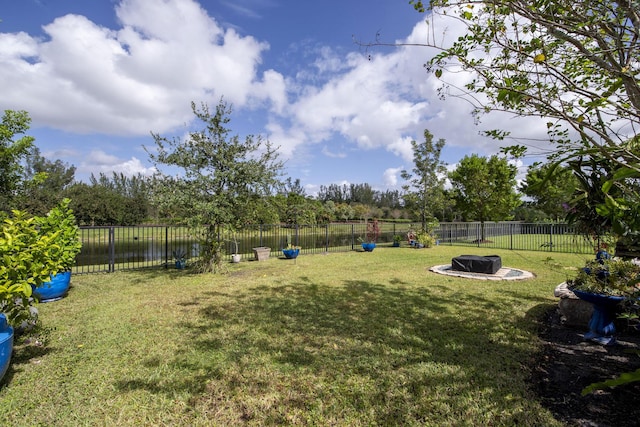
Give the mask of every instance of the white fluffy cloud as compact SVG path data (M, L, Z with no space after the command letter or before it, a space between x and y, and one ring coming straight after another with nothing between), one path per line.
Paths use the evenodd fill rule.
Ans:
M384 171L383 176L384 177L383 182L386 186L394 188L398 186L398 176L404 168L399 167L397 168L389 168Z
M252 99L261 102L269 99L276 108L282 108L285 97L282 77L272 70L258 77L258 68L262 52L269 46L249 36L242 37L232 29L224 29L196 2L189 0L124 0L115 8L121 27L115 30L99 26L81 15L64 15L43 28L49 38L41 41L24 33L0 35L0 91L3 95L0 107L27 110L38 124L73 132L86 133L96 132L120 135L143 135L151 130L162 132L176 127L191 119L190 100L213 100L222 95L234 105L242 106Z
M101 150L92 150L86 160L79 165L78 171L82 173L93 174L97 177L101 172L110 177L113 172L125 174L127 176L132 176L140 174L147 176L151 175L155 172L155 168L145 166L137 157L132 157L128 160L121 159L116 156L108 154Z
M280 126L278 134L272 137L284 137L290 153L309 144L322 143L324 155L331 157L335 150L324 145L337 136L361 149L384 149L407 162L412 162L411 139L421 142L424 129L429 129L436 139L444 138L446 142L445 152L456 161L461 157L460 153L469 151L482 155L491 155L499 151L501 145L529 142L524 140L498 142L480 135L481 130L512 128L519 134L542 141L546 135L546 127L540 118L516 119L507 114L494 113L484 117L479 127L471 115L472 107L467 101L454 97L441 99L438 90L443 82L426 72L423 65L424 61L438 52L430 48L414 46L432 40L435 34L445 40L454 40L464 31L463 25L456 19L438 18L428 24L420 20L406 39L398 42L415 45L377 52L374 48L368 51L369 55L351 53L338 61L333 53L327 52L319 56L314 65L319 74L327 73L321 81L326 82L320 87L313 86L298 90L300 96L293 101L289 109L290 115L285 119L292 122L291 129L304 138L286 138L287 126ZM449 83L462 88L472 77L470 73L459 72L445 76ZM389 175L383 169L380 176L383 182L389 182ZM282 118L274 117L274 122Z

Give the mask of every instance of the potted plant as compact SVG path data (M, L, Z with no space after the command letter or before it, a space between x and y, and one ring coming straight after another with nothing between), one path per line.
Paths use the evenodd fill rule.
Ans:
M233 251L231 255L231 263L239 263L241 260L241 254L239 254L239 244L238 244L236 228L231 226L229 226L225 231L227 236L228 236L227 240L233 245Z
M241 260L241 254L237 253L238 249L237 248L237 242L236 244L236 252L231 255L232 262L235 263L239 263Z
M377 240L380 234L380 230L379 225L377 219L375 219L367 224L366 235L366 240L362 244L362 248L367 252L371 252L375 249Z
M427 247L428 248L433 246L435 242L435 239L432 234L431 234L426 231L421 231L423 232L419 232L416 236L416 240L415 247L418 248L423 248Z
M393 238L393 247L400 247L400 245L403 239L403 236L399 235L394 235Z
M0 313L4 314L8 324L15 329L33 325L37 321L38 313L33 296L34 290L39 288L57 272L61 270L60 254L61 249L57 242L60 232L45 231L38 226L38 218L30 216L25 212L14 210L11 216L3 221L0 233Z
M29 216L26 212L14 210L11 217L6 218L2 223L2 228L0 235L0 302L0 380L9 366L13 345L14 330L32 325L37 321L38 312L34 304L33 289L38 287L51 278L53 274L61 269L60 254L61 249L56 242L60 235L59 231L54 232L42 230L38 225L37 218Z
M171 252L174 259L176 269L184 269L186 266L186 251L182 248L177 248Z
M287 247L282 249L282 251L284 255L287 259L294 259L298 257L301 247L290 244L288 244Z
M578 297L592 304L594 310L589 325L589 332L585 333L585 338L607 345L615 344L615 329L614 320L624 301L636 301L640 295L640 262L636 260L625 260L606 256L600 253L597 259L588 261L584 268L580 269L576 276L572 279L567 280L567 287Z
M82 246L79 236L79 231L73 211L69 207L70 199L64 199L44 217L36 217L35 221L39 229L40 234L53 236L49 243L53 251L52 256L54 256L57 263L57 271L51 275L50 280L41 284L33 286L34 295L42 302L54 301L63 298L67 293L70 286L71 270L75 264L77 255L80 251Z
M239 248L237 238L235 232L234 232L232 236L232 240L234 244L234 251L231 256L232 258L232 262L235 263L239 263L241 259L241 255L237 252L239 252Z

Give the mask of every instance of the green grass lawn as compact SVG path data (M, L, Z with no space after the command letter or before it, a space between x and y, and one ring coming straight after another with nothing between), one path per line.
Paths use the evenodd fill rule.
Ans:
M17 343L11 367L0 390L0 425L24 426L169 425L386 425L495 425L546 426L561 425L537 401L528 387L529 368L539 346L536 330L538 316L556 303L552 289L573 273L569 268L584 265L585 255L490 250L502 257L503 265L533 271L537 278L524 281L480 281L437 275L428 271L429 266L449 263L453 255L489 253L482 249L440 246L429 249L378 248L372 253L353 252L301 256L296 260L274 259L230 265L227 275L194 275L187 271L165 270L74 276L68 298L39 306L43 328L37 342ZM552 255L554 268L544 260Z

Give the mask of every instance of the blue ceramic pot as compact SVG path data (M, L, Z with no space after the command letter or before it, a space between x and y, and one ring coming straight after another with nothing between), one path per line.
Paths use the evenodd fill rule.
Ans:
M609 253L607 251L603 250L599 250L596 254L596 260L600 261L601 264L605 262L603 261L611 258L611 257Z
M293 259L297 257L299 255L300 249L283 249L282 251L286 258L289 259Z
M611 345L615 344L615 339L614 335L616 331L614 322L618 306L624 299L624 297L595 294L574 289L572 289L573 293L581 299L590 303L593 305L593 313L589 323L589 331L584 335L585 339L589 339L605 345Z
M2 379L6 372L9 366L11 358L13 347L13 343L14 331L12 327L8 325L5 314L0 314L0 380Z
M372 252L376 246L376 244L374 243L362 243L362 248L367 252Z
M69 290L71 273L69 270L52 276L50 281L43 284L37 287L33 288L34 295L37 297L40 302L47 302L59 300L65 296Z

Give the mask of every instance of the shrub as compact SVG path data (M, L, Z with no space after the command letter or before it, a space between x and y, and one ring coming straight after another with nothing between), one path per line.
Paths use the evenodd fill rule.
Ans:
M3 221L0 236L0 311L5 313L10 324L15 327L20 327L24 321L36 322L38 312L33 305L32 289L50 280L53 275L65 271L70 270L81 247L78 235L78 229L72 212L69 208L70 199L65 199L44 217L33 217L24 211L12 210L12 215Z
M41 234L36 224L36 218L29 217L27 213L19 211L13 211L13 216L8 218L3 222L0 237L0 312L6 313L8 323L17 328L24 321L34 318L32 291L32 286L38 286L49 280L51 275L57 273L60 267L57 256L60 249L53 243L57 237L58 232Z
M585 292L615 296L637 297L639 291L638 287L640 283L640 265L634 261L613 258L609 259L600 259L588 261L585 266L578 273L574 279L567 280L567 283L571 289L577 289Z

